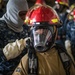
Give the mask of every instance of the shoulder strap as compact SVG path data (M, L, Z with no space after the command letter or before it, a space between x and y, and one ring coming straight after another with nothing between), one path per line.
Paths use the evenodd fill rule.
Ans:
M29 51L28 56L28 75L38 75L38 60L36 55L31 51Z
M27 41L28 43L27 47L28 45L28 75L38 75L38 59L34 48L30 45L29 40Z
M66 75L70 75L70 70L69 72L71 64L71 59L67 52L66 53L66 49L58 44L57 43L55 47L58 51L58 53L61 60L66 73Z

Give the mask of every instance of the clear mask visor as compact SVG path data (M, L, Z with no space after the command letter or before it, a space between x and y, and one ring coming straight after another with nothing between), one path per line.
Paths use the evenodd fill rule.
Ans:
M34 28L33 32L34 42L34 48L39 51L43 51L47 49L46 46L46 45L49 39L50 40L52 38L52 34L50 30L48 29L39 29L35 30Z

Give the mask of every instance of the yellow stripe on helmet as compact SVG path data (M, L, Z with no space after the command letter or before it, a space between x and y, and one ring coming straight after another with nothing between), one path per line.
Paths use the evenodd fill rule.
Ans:
M59 4L68 6L68 4L63 2L59 2Z
M54 19L50 20L54 23L57 23L58 21L57 17L56 19Z

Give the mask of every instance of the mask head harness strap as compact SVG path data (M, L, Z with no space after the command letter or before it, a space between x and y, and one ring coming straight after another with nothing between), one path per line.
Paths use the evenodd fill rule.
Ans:
M36 55L36 53L32 45L31 44L30 39L29 39L25 42L27 43L26 46L28 50L28 75L38 75L38 59Z

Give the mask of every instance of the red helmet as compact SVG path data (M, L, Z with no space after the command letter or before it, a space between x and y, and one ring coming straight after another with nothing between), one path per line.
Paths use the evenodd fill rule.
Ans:
M60 20L55 10L51 7L45 4L44 0L37 0L34 6L31 8L30 9L27 13L26 15L25 22L27 24L31 26L34 26L32 27L31 28L30 36L33 42L32 42L35 49L35 50L40 51L42 52L48 50L51 46L52 48L52 44L53 45L55 40L56 40L57 33L57 29L55 25L60 26Z
M75 22L75 8L73 11L74 20Z
M27 13L25 19L25 23L31 26L33 26L34 23L39 22L49 22L50 25L56 25L60 26L59 23L60 25L60 20L55 10L51 7L45 4L44 0L37 0L34 6L30 8L30 9Z
M67 0L56 0L55 3L60 3L58 4L69 6L69 1Z

